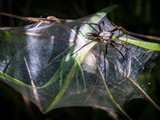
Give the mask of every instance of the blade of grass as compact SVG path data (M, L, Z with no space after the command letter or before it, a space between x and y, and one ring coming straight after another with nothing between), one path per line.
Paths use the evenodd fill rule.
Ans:
M136 40L128 38L127 39L123 37L117 37L113 36L112 39L117 40L121 40L121 41L129 43L140 47L152 50L156 51L160 51L160 44L152 42L148 42L144 41Z

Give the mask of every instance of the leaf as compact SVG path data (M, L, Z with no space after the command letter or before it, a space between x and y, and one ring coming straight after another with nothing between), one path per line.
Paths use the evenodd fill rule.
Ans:
M160 51L160 43L153 42L149 42L148 40L148 42L146 41L138 40L138 41L135 39L134 38L128 39L126 35L126 38L122 38L122 37L119 38L117 39L131 44L144 48L149 49L155 51ZM116 39L118 38L113 38L114 40L118 40Z

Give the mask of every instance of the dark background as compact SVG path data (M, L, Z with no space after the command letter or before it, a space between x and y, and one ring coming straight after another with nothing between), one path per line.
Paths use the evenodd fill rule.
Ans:
M88 15L98 11L108 6L117 4L119 7L117 8L109 14L108 13L108 18L114 23L118 26L122 26L126 29L133 32L153 35L160 36L159 32L160 22L160 18L159 9L160 1L152 0L131 0L133 1L125 0L42 0L29 0L25 1L21 0L0 0L0 11L14 14L22 16L37 17L45 16L49 15L53 15L59 18L70 19L77 19ZM24 102L24 99L21 94L17 93L17 92L0 81L0 120L12 118L10 119L15 120L48 120L55 120L59 119L72 120L98 120L107 119L107 120L111 119L105 111L93 108L76 107L72 108L61 108L53 110L47 114L43 115L35 105L30 102ZM125 109L130 116L136 120L158 120L158 116L160 119L160 112L155 109L148 101L139 99L134 100L129 102L126 102ZM154 71L152 82L151 92L151 96L156 102L160 101L160 94L158 89L160 86L159 69L159 65ZM10 27L21 25L23 24L23 21L16 20L11 18L7 17L0 16L0 27L8 26L12 26ZM124 120L127 119L123 115L119 114L120 118Z

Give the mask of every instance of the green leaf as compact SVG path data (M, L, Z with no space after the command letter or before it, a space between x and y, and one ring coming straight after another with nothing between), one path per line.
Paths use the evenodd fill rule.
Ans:
M157 43L153 41L154 42L149 42L135 39L120 37L116 38L118 37L113 37L114 40L121 40L121 41L129 43L137 46L151 50L158 51L160 51L160 43Z

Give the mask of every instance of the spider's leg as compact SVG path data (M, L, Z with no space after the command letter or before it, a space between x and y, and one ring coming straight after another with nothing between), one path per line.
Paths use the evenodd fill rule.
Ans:
M114 27L109 30L107 31L109 32L113 32L119 29L117 28L119 27Z
M84 22L78 27L79 29L82 25L86 24L90 25L90 27L91 27L96 31L97 31L97 33L98 35L101 31L102 33L100 24L94 23L90 23ZM95 27L92 26L92 25L98 26L99 31L98 29L98 32L95 28Z
M105 51L103 52L105 52L104 55L104 60L106 58L107 52L107 45L109 44L106 43Z
M102 26L105 27L104 25L104 21L102 20L99 24L95 23L81 23L84 24L90 24L97 25L99 30L97 34L100 34L103 30L101 26L101 22L102 24Z
M84 45L77 50L73 53L70 55L73 55L86 46L95 41L96 40L93 40L89 42Z
M101 26L101 22L103 27L104 27L104 21L103 20L98 24L94 23L90 23L90 24L97 25L99 30L98 29L98 33L96 34L100 34L103 30Z
M128 48L123 44L119 42L117 42L113 40L110 41L113 43L118 44L122 46L128 50Z
M99 24L99 29L101 33L103 30L104 28L105 30L105 24L103 19ZM116 25L115 27L114 27L107 31L109 32L113 32L119 29L118 28ZM102 24L102 27L100 27L100 24ZM103 29L102 28L103 26Z
M124 28L120 27L119 27L112 22L110 23L114 26L113 29L109 30L109 32L113 32L117 30L119 31L119 35L120 35L120 31L124 32L123 31ZM116 30L114 30L115 27ZM126 32L125 31L125 33L126 33Z
M131 34L130 33L130 32L126 30L122 27L118 27L118 30L121 31L126 34L126 40L128 35L133 35Z
M103 31L101 26L100 25L99 23L98 25L97 25L99 30L98 33L99 34Z
M103 20L99 23L99 26L98 26L99 27L99 33L102 32L104 28L105 29L105 23L104 23L104 20ZM100 24L102 24L102 27L100 26ZM103 27L103 28L102 28Z
M120 50L111 42L110 45L118 51L122 56L124 59L124 56Z

